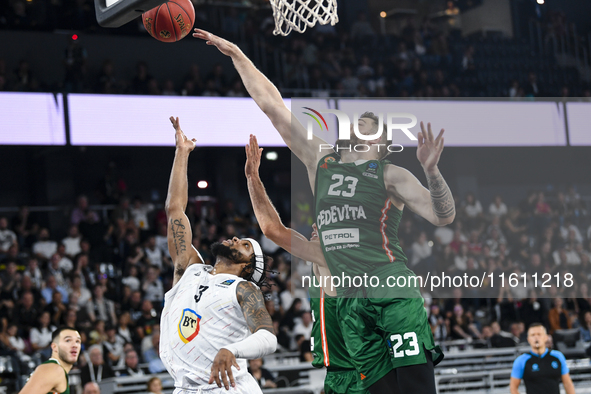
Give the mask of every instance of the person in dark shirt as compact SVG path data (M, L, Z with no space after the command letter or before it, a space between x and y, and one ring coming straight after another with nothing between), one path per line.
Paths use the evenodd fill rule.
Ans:
M570 377L569 370L564 356L560 351L547 349L546 344L548 337L546 329L541 323L535 323L529 326L528 335L528 341L531 347L531 351L520 356L514 361L510 383L510 390L511 394L519 394L519 386L522 379L524 380L527 394L560 394L560 389L559 384L561 380L567 394L575 394L574 386Z
M249 360L249 366L248 370L250 374L254 377L261 388L273 388L277 387L272 374L266 369L262 367L263 363L263 358Z

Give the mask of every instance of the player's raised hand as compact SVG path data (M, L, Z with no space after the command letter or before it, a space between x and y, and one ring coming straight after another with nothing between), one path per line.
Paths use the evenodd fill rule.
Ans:
M417 136L418 140L417 157L426 172L436 167L442 152L444 145L444 140L443 138L444 130L443 128L435 139L431 128L431 124L427 123L427 129L426 131L423 122L420 122L421 130Z
M191 139L187 138L180 126L179 117L172 117L169 118L175 130L175 140L177 149L182 149L186 150L191 151L195 148L196 138Z
M201 29L195 28L194 30L193 37L198 38L205 40L207 45L213 45L217 47L222 53L228 56L231 56L237 47L236 45L224 39L206 31Z
M245 166L245 174L247 177L251 176L255 176L258 174L263 148L259 148L257 140L255 136L251 134L249 144L245 145L246 156L247 158Z
M233 353L227 349L221 348L217 354L212 364L210 377L209 380L209 384L211 384L215 381L218 387L222 388L222 382L224 386L228 391L230 386L236 387L235 380L231 368L233 365L238 371L240 368ZM219 378L221 373L221 379Z

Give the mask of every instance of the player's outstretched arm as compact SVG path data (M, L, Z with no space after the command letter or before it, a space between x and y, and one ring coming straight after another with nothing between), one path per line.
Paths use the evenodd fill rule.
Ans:
M435 139L428 123L428 132L421 121L421 131L418 136L417 157L422 165L428 182L428 189L422 186L415 176L405 169L389 164L385 169L385 182L389 193L402 201L412 210L436 226L442 226L452 223L455 217L455 206L452 193L440 172L437 166L444 145L443 134L443 128Z
M319 241L308 241L303 235L292 229L287 228L282 224L281 219L266 192L259 175L260 161L263 149L259 148L256 136L250 134L250 139L249 143L245 148L247 158L245 168L245 172L249 193L254 211L261 230L265 236L290 253L307 261L314 262L321 266L326 266L326 262L322 253Z
M195 263L202 263L201 257L192 244L192 232L191 225L185 213L188 199L188 186L187 173L188 159L191 152L195 147L195 139L188 139L180 128L179 118L169 117L175 131L176 148L175 156L171 173L167 198L165 206L168 222L168 244L169 252L174 263L174 274L173 285L177 283L180 279L188 266Z
M319 146L327 143L314 135L312 140L307 140L307 131L296 118L292 116L291 112L285 105L280 93L270 80L258 70L238 46L222 38L201 29L195 29L194 37L205 40L208 45L214 45L224 54L231 57L247 91L261 109L269 118L287 145L309 170L315 170L318 160L327 153L320 153Z
M18 394L34 394L54 392L63 392L67 386L67 382L65 377L63 368L57 364L50 363L38 366L22 389Z

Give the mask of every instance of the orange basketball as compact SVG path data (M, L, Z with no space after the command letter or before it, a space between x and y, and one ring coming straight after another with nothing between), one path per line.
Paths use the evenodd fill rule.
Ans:
M190 0L171 0L142 14L142 18L144 26L151 36L162 42L175 42L180 40L190 33L195 19L195 11L193 5Z

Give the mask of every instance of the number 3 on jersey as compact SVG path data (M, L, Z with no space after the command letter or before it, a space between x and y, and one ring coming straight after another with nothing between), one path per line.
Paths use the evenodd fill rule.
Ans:
M331 179L337 181L331 185L329 189L327 194L334 196L353 197L355 193L355 189L358 182L357 178L350 176L345 177L341 174L333 174ZM342 186L345 181L347 190L336 190L341 186Z
M391 343L391 350L394 357L397 358L407 356L414 356L420 353L418 345L417 337L415 332L408 332L403 335L397 334L391 335L390 339ZM412 349L407 349L403 351L398 350L406 339L410 339L409 345Z

